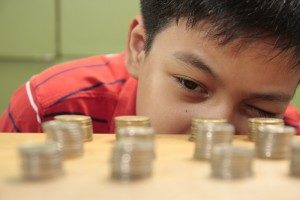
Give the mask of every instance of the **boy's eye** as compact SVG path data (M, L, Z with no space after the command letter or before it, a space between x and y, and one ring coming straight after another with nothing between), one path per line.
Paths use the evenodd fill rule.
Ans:
M190 90L194 90L197 89L198 85L198 84L192 81L183 79L179 79L179 80L183 86Z
M267 111L264 110L254 106L248 105L247 106L248 114L252 117L261 117L272 118L276 118L278 114Z
M203 94L201 95L205 94L207 96L208 96L208 92L206 88L201 84L195 81L190 78L186 77L179 76L175 77L176 80L180 85L182 87L186 90L190 91L188 92L193 92Z

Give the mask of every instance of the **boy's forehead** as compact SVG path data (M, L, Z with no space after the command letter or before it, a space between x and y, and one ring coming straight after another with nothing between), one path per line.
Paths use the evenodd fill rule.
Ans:
M186 19L180 19L178 22L174 21L167 26L162 32L166 31L169 29L174 29L176 32L171 32L181 40L183 39L181 34L185 34L187 39L194 43L199 44L199 47L207 46L209 48L213 48L217 50L223 54L227 56L234 57L246 57L257 60L261 60L261 62L276 62L281 64L284 71L300 71L300 66L295 64L297 59L295 56L295 48L285 49L278 48L277 41L276 37L256 38L246 38L242 35L231 40L227 42L223 42L224 40L224 36L220 36L218 37L213 33L215 29L212 24L207 21L202 21L198 23L192 27L189 26ZM175 42L179 40L174 40Z

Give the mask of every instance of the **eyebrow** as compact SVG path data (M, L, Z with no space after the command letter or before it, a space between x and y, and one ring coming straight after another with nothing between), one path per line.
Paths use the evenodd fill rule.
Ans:
M292 98L292 96L284 93L279 93L281 92L277 93L276 92L272 93L254 93L250 95L251 100L252 99L268 101L277 102L289 102Z
M219 80L219 78L213 70L198 56L192 53L178 51L173 54L176 59L182 62L183 62L188 65L196 68L202 71L207 73L213 77L214 78Z

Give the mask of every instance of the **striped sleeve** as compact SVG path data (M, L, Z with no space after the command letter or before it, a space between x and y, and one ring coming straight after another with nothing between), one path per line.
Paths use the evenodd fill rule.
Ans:
M38 112L38 107L34 100L33 94L30 86L30 82L28 82L19 88L13 95L11 99L8 107L5 111L0 118L0 132L41 132L40 120Z

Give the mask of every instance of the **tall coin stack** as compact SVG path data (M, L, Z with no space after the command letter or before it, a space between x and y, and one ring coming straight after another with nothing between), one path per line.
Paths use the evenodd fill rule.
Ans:
M249 133L248 138L249 136L249 140L255 142L257 137L258 131L259 126L264 125L284 125L284 121L282 119L272 118L250 118L248 121L248 125Z
M290 169L290 173L293 177L294 176L300 177L300 141L298 140L297 142L295 139L292 143L291 148L291 156Z
M294 134L295 134L295 129L291 127L278 125L263 125L258 128L258 133L255 145L256 145L256 153L259 158L268 159L282 159L289 158L290 154L290 144Z
M211 174L213 178L224 179L239 179L248 177L253 174L252 167L253 160L254 156L254 150L249 148L241 147L236 147L229 144L220 144L215 146L212 153L211 162Z
M211 119L199 118L197 117L192 119L192 123L190 133L189 141L195 141L196 135L195 137L195 133L197 130L197 126L202 125L200 124L211 123L218 124L227 123L227 120L225 119Z
M91 117L83 115L58 115L57 117L56 115L54 119L59 121L66 122L71 122L78 123L80 126L84 134L84 142L92 141L93 139L93 132L92 121Z
M24 179L29 180L38 180L52 178L62 175L63 171L62 162L62 153L57 147L57 143L53 142L43 144L33 143L25 143L20 146L19 150L21 158L21 167Z
M193 133L194 133L196 137L195 146L194 158L199 160L206 159L210 159L213 147L217 144L227 143L231 143L233 139L233 136L235 131L234 127L231 124L227 123L203 123L201 124L193 127Z
M118 141L119 137L119 133L118 129L126 127L151 127L150 119L149 117L141 116L118 116L120 117L115 117L115 128L116 138Z
M58 143L60 149L63 153L63 157L66 158L73 158L82 156L84 152L83 145L83 135L84 135L80 126L78 123L70 122L62 122L57 120L53 120L53 121L46 122L42 124L43 130L47 135L47 140L50 141L54 141Z
M115 144L112 155L112 161L111 159L112 167L112 178L117 180L126 181L141 179L151 176L152 172L153 152L153 144L146 140L138 140L134 138L127 138L118 140Z

